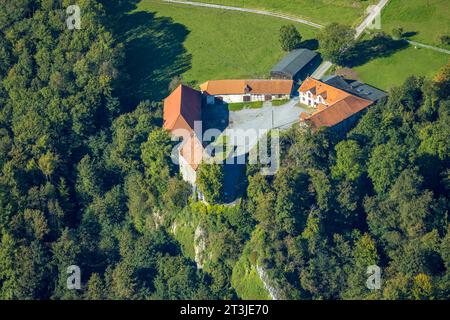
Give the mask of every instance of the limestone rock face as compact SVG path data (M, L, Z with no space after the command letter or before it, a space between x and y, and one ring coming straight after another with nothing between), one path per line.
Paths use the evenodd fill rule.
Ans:
M197 268L202 269L204 265L205 258L206 240L206 231L199 225L198 225L195 231L194 238L194 247L195 257L194 259L197 265Z
M264 268L258 265L256 267L259 276L270 296L272 300L281 300L281 294L279 290L269 283L269 279L267 274Z

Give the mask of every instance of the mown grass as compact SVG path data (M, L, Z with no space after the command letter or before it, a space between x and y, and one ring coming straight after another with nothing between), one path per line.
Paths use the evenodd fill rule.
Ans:
M255 101L251 102L233 103L228 104L228 107L229 111L239 111L245 109L257 109L262 107L263 106L263 102L261 101Z
M281 106L289 102L291 100L287 99L281 99L279 100L272 100L272 106Z
M402 27L406 33L410 33L408 39L445 48L449 48L449 46L441 45L438 37L445 34L450 36L450 4L448 0L391 0L383 10L381 18L381 28L390 34L393 28Z
M369 4L377 2L374 0L365 1L345 0L316 0L314 1L306 0L222 0L194 0L192 1L233 6L246 8L259 9L269 11L282 13L301 18L318 23L325 24L332 22L338 22L351 25L362 19L365 14L365 10Z
M268 78L271 67L286 54L281 50L278 39L279 28L287 22L280 19L259 15L173 4L150 0L142 0L137 7L137 11L156 13L156 17L171 17L175 23L183 25L188 30L188 34L183 44L187 51L191 55L190 68L182 74L184 82L197 84L213 79L242 78ZM300 24L296 24L304 40L313 39L319 30ZM160 60L162 64L166 58L163 53L161 56L151 56L146 59L155 59L155 64Z
M389 56L377 58L361 66L354 68L361 80L367 83L384 90L387 90L392 87L401 85L408 76L420 76L433 77L449 60L449 55L422 48L415 49L413 46L408 46L407 48L396 52Z

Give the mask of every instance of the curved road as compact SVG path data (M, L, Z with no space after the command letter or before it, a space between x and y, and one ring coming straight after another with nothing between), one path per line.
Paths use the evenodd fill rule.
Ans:
M261 10L236 7L231 6L219 5L197 2L178 0L162 0L165 2L172 3L189 5L201 7L205 7L218 9L235 11L246 12L275 17L300 23L316 28L321 28L324 26L310 21L289 16L288 15Z

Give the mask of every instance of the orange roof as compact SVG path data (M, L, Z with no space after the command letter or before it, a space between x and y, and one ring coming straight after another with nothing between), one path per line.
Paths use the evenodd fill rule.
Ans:
M195 172L198 168L198 167L202 161L204 149L201 142L195 134L191 134L191 135L183 144L180 150L180 154L187 162L193 169Z
M328 106L320 103L317 105L317 111L321 111L327 108L328 108Z
M298 91L305 93L309 91L315 96L320 95L324 98L328 105L331 105L351 95L351 94L337 88L331 86L313 78L309 77L310 78L305 79L300 87Z
M164 101L164 113L163 117L164 121L164 128L170 131L177 129L185 129L191 131L194 129L194 121L201 121L201 108L202 102L201 93L198 91L183 85L181 85L171 93Z
M234 94L238 95L247 93L256 94L291 94L293 84L293 80L265 80L261 79L259 80L214 80L206 82L200 85L201 91L213 95L230 95Z
M306 120L311 116L305 112L301 112L300 117L301 120Z
M331 127L339 123L364 109L373 104L373 101L366 100L352 95L349 96L326 108L313 114L308 118L304 120L312 124L313 128L327 127Z

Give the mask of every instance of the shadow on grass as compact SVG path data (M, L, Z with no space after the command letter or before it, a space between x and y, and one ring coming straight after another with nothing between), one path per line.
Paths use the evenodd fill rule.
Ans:
M319 43L317 39L309 39L302 42L301 43L299 47L299 48L303 48L308 49L314 51L318 49L319 47Z
M123 45L125 54L124 67L126 74L123 78L123 83L118 94L125 105L129 108L144 100L159 101L169 94L169 84L174 77L182 74L190 69L192 57L187 52L183 44L190 31L180 23L174 23L172 19L167 17L156 17L155 13L145 12L130 12L136 8L137 0L129 0L117 1L101 0L108 16L108 24L115 34L115 38Z
M402 37L407 38L413 37L414 36L418 34L418 32L412 31L411 32L407 32L403 33Z
M404 49L408 46L408 42L402 39L400 40L394 40L389 36L385 34L374 35L371 39L361 41L357 43L353 49L351 49L348 55L343 64L346 67L350 67L350 68L366 64L368 62L371 60L382 57L387 57L391 55L400 50Z

